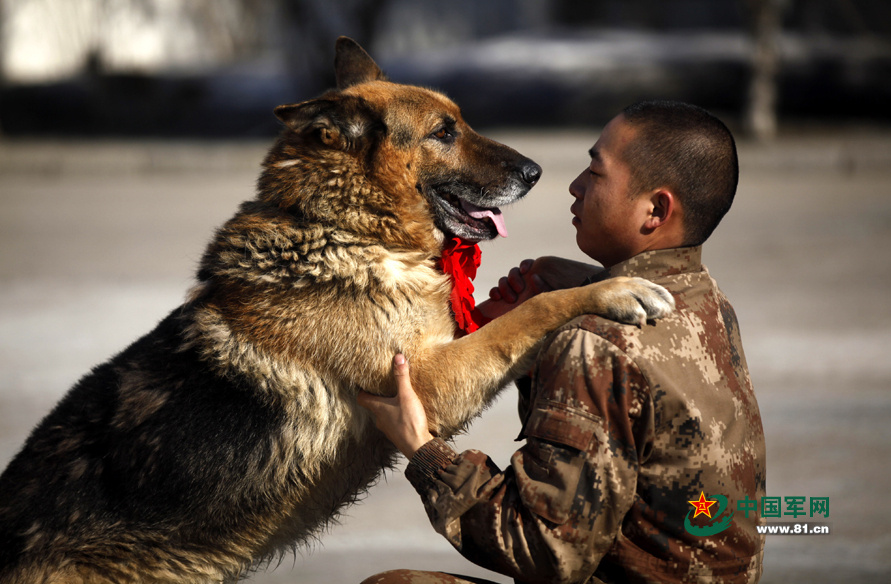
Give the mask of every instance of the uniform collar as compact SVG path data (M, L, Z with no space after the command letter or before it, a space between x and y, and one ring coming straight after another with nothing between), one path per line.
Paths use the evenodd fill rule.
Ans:
M702 246L696 246L655 250L644 252L612 267L598 274L597 280L620 276L634 276L652 279L685 273L702 271L703 267L701 261Z

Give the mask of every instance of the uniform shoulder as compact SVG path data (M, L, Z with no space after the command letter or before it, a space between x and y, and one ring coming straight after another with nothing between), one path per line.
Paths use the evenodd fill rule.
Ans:
M580 338L589 337L595 339L599 343L605 343L624 353L626 353L639 343L638 339L640 332L639 327L632 325L626 325L598 315L590 314L577 317L556 330L552 335L553 339L559 336L574 338Z

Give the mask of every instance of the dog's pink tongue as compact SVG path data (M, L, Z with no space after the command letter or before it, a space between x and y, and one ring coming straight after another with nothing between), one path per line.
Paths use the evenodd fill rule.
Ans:
M462 199L461 202L463 209L472 217L479 219L483 219L487 217L492 221L496 228L498 233L502 237L509 237L501 210L497 208L489 209L478 207Z

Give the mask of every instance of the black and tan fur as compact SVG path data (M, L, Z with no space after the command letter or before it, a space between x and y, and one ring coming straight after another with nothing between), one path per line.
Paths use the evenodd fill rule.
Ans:
M449 436L482 410L506 382L526 367L543 335L580 313L596 312L633 322L670 312L670 297L642 280L619 280L541 295L474 333L456 340L449 304L449 281L434 267L445 236L481 240L496 235L490 220L473 218L461 209L460 198L486 209L521 198L538 178L539 167L509 148L477 135L463 121L455 104L434 91L387 82L366 52L348 38L339 40L336 61L338 89L313 100L275 109L286 128L265 160L256 199L248 202L216 233L201 262L197 284L185 302L145 336L82 379L35 430L0 479L0 579L4 584L51 583L204 582L234 581L260 561L304 542L393 462L394 450L355 403L358 388L389 393L391 356L401 350L411 360L413 380L437 433Z

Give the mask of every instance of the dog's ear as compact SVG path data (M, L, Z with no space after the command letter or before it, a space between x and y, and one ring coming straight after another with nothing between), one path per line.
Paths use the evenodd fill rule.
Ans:
M341 35L336 41L335 54L335 72L338 89L342 90L360 83L377 80L387 80L380 68L362 47L355 40Z
M346 96L331 92L320 98L296 104L282 105L275 108L273 113L291 130L300 134L314 135L325 146L340 150L354 150L363 139L371 135L378 124L374 113L363 99L355 96Z

